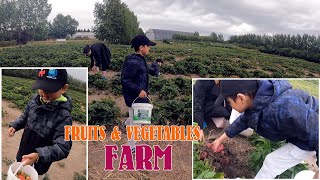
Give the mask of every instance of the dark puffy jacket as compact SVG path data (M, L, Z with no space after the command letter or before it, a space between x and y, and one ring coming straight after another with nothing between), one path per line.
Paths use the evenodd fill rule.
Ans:
M110 50L107 48L105 44L101 43L96 43L92 45L91 46L91 53L90 57L91 59L91 63L90 67L92 68L94 65L95 60L96 62L96 66L99 68L103 60L104 61L105 61L108 66L110 64L111 54Z
M232 124L225 130L228 137L233 137L249 127L255 130L260 135L272 141L280 141L285 140L295 145L303 150L314 151L318 151L318 136L319 128L318 130L319 110L319 101L302 90L293 90L288 81L260 81L257 93L253 103L253 108L248 109Z
M194 86L193 98L194 106L193 105L194 113L194 121L197 122L201 129L203 129L203 126L204 122L209 120L213 118L214 117L222 117L229 118L230 116L231 107L229 106L228 105L226 109L222 104L218 106L215 106L214 104L216 100L220 93L219 89L216 85L214 80L197 80L197 81Z
M158 63L156 61L152 63L149 68L149 74L153 76L157 76L155 77L159 76L160 71L160 67Z
M127 57L123 65L121 77L122 90L126 105L130 107L135 99L139 96L139 93L143 90L148 93L148 70L146 61L143 56L142 56L138 54L132 54L128 56ZM146 103L148 99L139 99L139 98L134 102L141 103Z
M44 105L42 103L40 100L40 96L36 94L28 104L23 114L15 121L9 124L17 131L24 128L24 131L21 140L19 149L16 157L18 162L21 162L23 156L32 153L37 152L39 156L38 162L34 164L39 176L47 172L50 166L54 161L58 161L67 157L71 149L72 141L64 141L64 125L72 125L72 119L71 115L72 103L71 99L68 96L68 101L54 101Z

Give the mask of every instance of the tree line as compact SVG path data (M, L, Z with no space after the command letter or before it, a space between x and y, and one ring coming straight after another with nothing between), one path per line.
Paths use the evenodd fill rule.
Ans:
M16 40L18 44L24 44L30 41L46 40L50 37L57 38L65 38L66 36L70 36L75 33L79 24L76 20L69 15L65 16L59 13L54 19L51 24L47 19L50 14L52 10L51 4L48 3L48 0L0 0L0 41L9 41Z
M287 34L265 35L248 34L244 35L235 35L230 37L229 43L235 43L243 45L250 48L256 48L265 53L281 55L283 56L299 58L318 63L320 62L320 36L309 35L307 34L299 35L301 34L293 35Z
M224 42L224 39L222 34L218 34L218 35L214 32L211 33L210 36L200 36L199 32L196 31L193 35L187 35L177 34L173 35L172 39L174 40L191 41L196 41L213 42Z

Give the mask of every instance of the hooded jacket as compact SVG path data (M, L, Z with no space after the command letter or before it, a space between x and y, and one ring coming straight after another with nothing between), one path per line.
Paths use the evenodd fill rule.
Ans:
M97 43L92 45L91 46L91 52L92 52L90 56L91 60L91 64L90 67L91 69L94 65L95 60L96 62L96 66L99 67L103 60L104 61L106 62L106 65L110 65L111 53L109 49L107 48L105 44L101 43Z
M293 90L288 81L268 81L264 80L259 82L259 87L253 102L253 107L248 109L226 129L226 135L231 138L238 134L249 127L255 130L260 135L272 141L282 141L284 140L293 144L303 150L316 151L318 155L318 134L319 130L318 126L319 114L319 100L301 90Z
M146 61L143 56L142 56L138 54L132 54L128 56L127 57L123 65L123 67L121 77L122 90L126 105L130 107L135 99L139 96L139 94L143 89L147 94L148 92L148 69ZM147 101L146 99L142 99L138 98L135 102L140 103L146 103Z
M50 166L54 161L58 161L67 157L71 149L72 143L71 141L64 141L64 125L72 125L72 119L71 114L72 106L72 102L71 98L67 97L67 101L54 101L44 104L40 101L40 95L35 95L28 104L23 114L15 121L9 124L17 131L24 128L24 131L21 140L18 152L16 157L18 162L21 162L23 156L32 153L38 153L39 157L38 162L34 164L35 168L40 176L41 175L47 172Z

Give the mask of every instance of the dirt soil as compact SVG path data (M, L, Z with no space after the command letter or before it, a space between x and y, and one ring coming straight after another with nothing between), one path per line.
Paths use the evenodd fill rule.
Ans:
M204 151L208 153L207 158L213 167L215 167L217 172L225 172L225 178L230 178L232 179L237 177L242 178L253 179L256 173L252 169L251 171L248 163L250 158L250 154L254 148L248 139L239 135L230 139L223 144L225 148L223 154L219 153L215 153L208 147L204 146L200 148L200 152ZM205 132L205 136L208 142L213 142L213 140L221 136L225 130L216 128L213 124L208 124L208 128L206 128ZM314 156L307 160L306 161L307 165L309 169L315 172L318 170L318 166L316 164L316 157ZM229 122L227 120L224 125L225 127L229 126Z
M61 180L69 179L73 179L76 172L85 177L86 175L86 142L73 142L72 148L70 154L66 159L53 163L50 168L47 174L48 179ZM16 154L18 150L23 130L21 130L15 133L14 137L9 138L7 132L9 122L13 121L21 115L22 111L16 108L13 108L15 105L7 101L2 101L2 110L3 114L2 121L2 175L6 175L9 167L15 160ZM79 124L80 123L72 122L75 124Z
M200 148L200 152L204 151L208 153L208 159L212 166L216 168L216 172L225 172L225 178L237 178L237 177L241 178L245 177L246 178L254 178L256 172L250 170L248 162L250 157L250 153L253 149L253 147L249 141L245 138L241 136L237 136L223 143L225 148L224 151L224 156L220 153L215 153L210 149L208 147L204 146ZM209 128L206 128L205 135L206 139L210 142L219 137L224 133L223 129L219 129L208 124ZM225 126L228 126L228 123L226 122ZM212 129L209 132L208 129Z

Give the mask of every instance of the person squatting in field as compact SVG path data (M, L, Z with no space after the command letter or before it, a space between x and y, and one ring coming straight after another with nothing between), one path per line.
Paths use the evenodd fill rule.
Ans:
M107 46L105 44L101 43L95 43L90 46L88 45L83 49L83 53L87 56L91 58L91 62L90 67L93 72L99 72L99 68L101 68L101 73L102 77L106 78L106 73L107 67L108 69L110 65L111 53Z
M162 59L158 58L159 59L155 59L157 60L153 62L148 69L150 75L153 76L157 77L160 76L160 67L161 67L163 63Z
M219 81L217 80L197 80L194 86L193 97L193 104L194 102L193 111L194 121L197 122L200 127L200 140L205 140L203 129L207 127L207 124L211 123L213 121L217 128L223 128L224 123L230 116L231 108L228 104L224 105L226 103L222 102L217 106L216 107L215 102L220 93L219 86L218 88Z
M229 138L232 138L244 130L250 127L263 137L272 141L285 141L288 143L267 155L261 168L255 178L258 179L270 179L274 178L290 168L315 155L317 156L317 163L318 165L319 123L319 100L305 92L301 90L293 90L291 85L288 81L272 80L222 80L220 86L220 95L215 103L219 104L226 99L232 108L243 114L236 119L233 124L225 129L225 133L213 142L213 149L216 151L221 144ZM319 177L319 170L315 176Z

